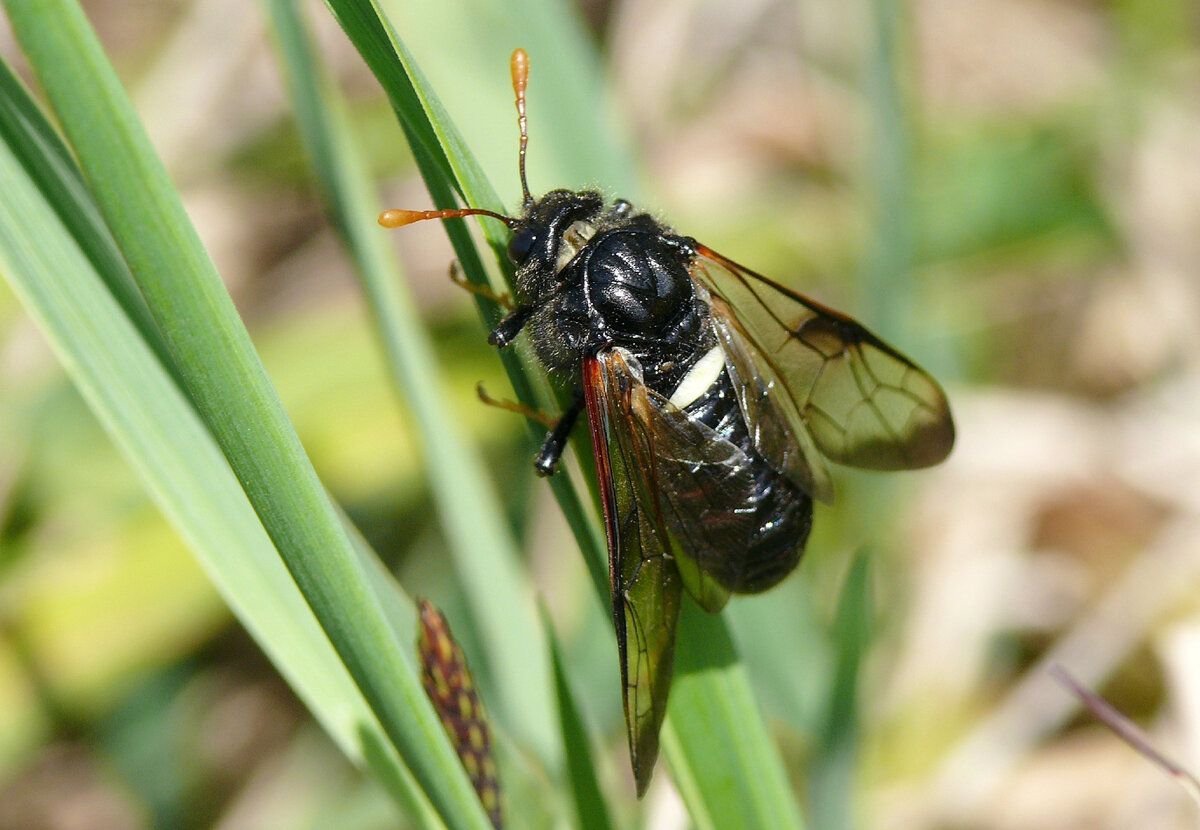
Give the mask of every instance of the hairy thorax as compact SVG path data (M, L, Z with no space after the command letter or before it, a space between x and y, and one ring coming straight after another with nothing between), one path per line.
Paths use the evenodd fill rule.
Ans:
M683 372L713 345L708 323L709 310L688 273L691 254L684 244L648 215L631 216L627 203L619 202L605 211L572 221L559 235L554 253L555 272L552 278L542 269L518 273L518 289L528 300L549 299L531 319L530 336L538 357L550 370L569 373L577 371L584 356L617 345L637 357L645 372L647 385L667 393Z

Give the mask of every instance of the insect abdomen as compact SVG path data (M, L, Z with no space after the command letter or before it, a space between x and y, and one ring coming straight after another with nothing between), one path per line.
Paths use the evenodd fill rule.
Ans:
M757 453L743 417L728 373L723 369L706 392L685 407L688 414L713 429L718 435L741 449L754 462L755 484L751 496L740 509L752 512L756 528L743 551L731 551L721 562L705 564L724 586L736 592L755 593L769 589L789 574L798 564L811 528L812 514L812 499Z

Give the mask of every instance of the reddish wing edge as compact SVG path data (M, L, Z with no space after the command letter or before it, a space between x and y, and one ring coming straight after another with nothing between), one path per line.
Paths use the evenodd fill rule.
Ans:
M587 356L583 362L583 388L604 519L609 559L610 595L612 599L612 612L619 645L624 648L624 619L618 604L618 547L615 543L618 539L618 531L615 492L609 455L607 417L601 398L603 390L602 370L598 361L594 356ZM622 682L626 682L624 657L623 653L621 658Z
M659 751L659 737L672 678L675 632L683 590L652 481L644 475L642 461L651 451L630 413L630 396L638 392L623 358L611 351L583 360L583 385L601 493L609 553L612 608L620 660L624 708L632 768L639 798L647 789Z
M627 728L627 739L638 798L645 794L658 753L656 724L648 758L642 748L643 740L639 739L636 716L631 714L627 627L624 592L622 587L623 549L621 534L621 519L610 451L610 404L607 399L606 380L602 366L597 356L585 356L583 363L583 387L604 518L609 564L611 609L618 648L622 690L622 700Z

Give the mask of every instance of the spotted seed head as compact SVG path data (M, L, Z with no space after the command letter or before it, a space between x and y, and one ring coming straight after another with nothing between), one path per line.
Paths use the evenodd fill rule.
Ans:
M501 797L487 719L461 648L454 639L444 615L429 601L422 599L419 603L420 630L417 645L422 671L422 682L427 695L433 704L494 827L502 828Z

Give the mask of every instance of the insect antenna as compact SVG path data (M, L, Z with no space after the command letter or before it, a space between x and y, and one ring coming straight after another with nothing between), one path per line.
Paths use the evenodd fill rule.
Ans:
M510 70L515 99L520 137L519 150L519 173L523 196L523 204L526 209L533 203L526 176L526 160L528 140L526 109L526 92L530 68L529 56L523 48L516 48L510 59Z
M517 112L520 137L519 150L519 174L523 197L523 207L527 209L535 202L528 187L526 173L526 160L528 140L526 109L526 94L530 65L529 56L523 48L516 48L510 59L510 70ZM378 223L385 228L398 228L429 219L447 219L478 215L488 216L504 223L507 227L512 228L517 224L518 219L481 208L464 208L458 209L424 210L390 209L382 212L378 218Z
M516 224L517 220L511 217L481 208L464 208L458 209L423 210L390 209L382 212L378 218L378 223L382 226L388 228L399 228L418 222L431 219L442 219L459 218L474 215L481 215L490 217L500 221L510 228Z

